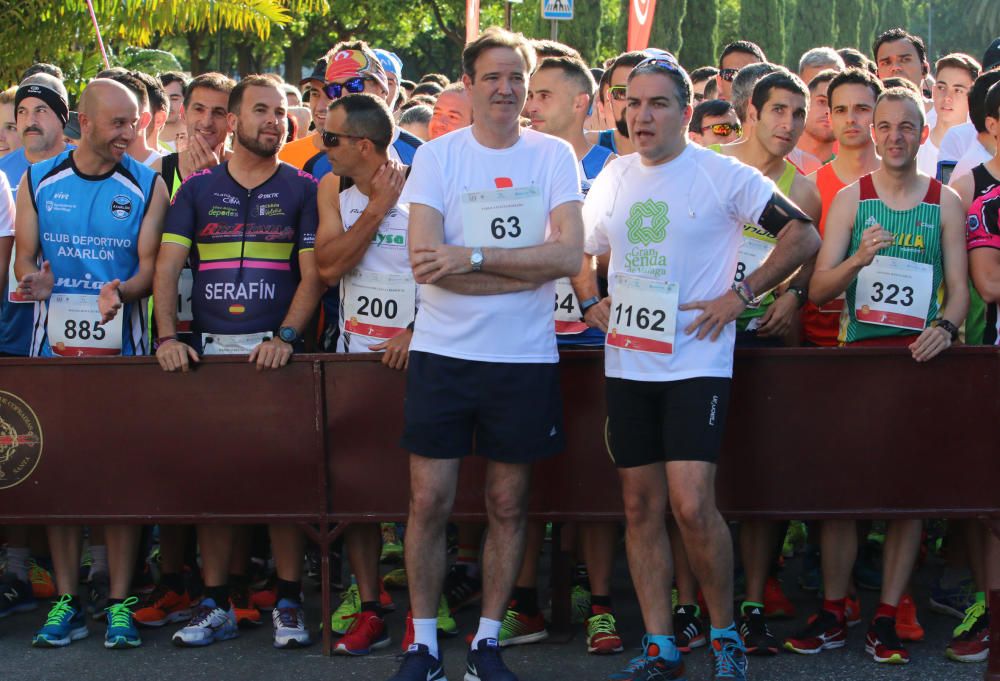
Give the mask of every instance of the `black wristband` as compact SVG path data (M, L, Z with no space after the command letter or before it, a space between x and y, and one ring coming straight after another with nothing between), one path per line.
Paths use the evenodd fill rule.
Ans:
M592 297L580 302L581 318L586 314L587 310L596 305L599 304L600 300L599 296L594 296Z
M805 288L793 286L789 286L786 291L786 293L791 293L795 295L798 299L800 308L805 305L808 300L807 292Z
M948 320L943 318L937 318L932 322L932 326L938 327L944 329L950 334L952 343L959 339L959 331L958 327Z

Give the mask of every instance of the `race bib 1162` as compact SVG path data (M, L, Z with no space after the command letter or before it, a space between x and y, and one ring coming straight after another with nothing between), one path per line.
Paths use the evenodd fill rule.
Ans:
M679 284L620 274L615 274L615 287L612 297L611 312L605 344L627 350L669 355L674 352L676 321L679 302Z

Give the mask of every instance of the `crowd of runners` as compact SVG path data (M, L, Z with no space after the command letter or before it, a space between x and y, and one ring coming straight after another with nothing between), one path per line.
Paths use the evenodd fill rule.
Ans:
M621 681L684 679L684 654L709 646L717 681L745 680L750 655L814 654L846 645L848 627L861 623L860 588L879 592L864 646L876 663L907 664L907 642L924 638L918 615L931 609L960 619L945 653L956 662L983 661L990 647L986 592L1000 588L1000 541L976 521L949 523L943 539L948 561L927 603L914 600L909 583L923 548L939 549L922 521L742 522L736 539L715 505L715 480L730 394L734 347L896 346L926 363L955 344L1000 344L1000 37L982 55L950 54L930 63L922 39L897 28L881 33L869 52L816 46L788 69L745 40L726 45L715 66L680 65L671 52L650 48L588 66L573 48L491 27L468 45L449 75L414 76L396 54L355 40L336 43L297 84L272 75L148 74L111 67L89 82L72 108L59 66L38 63L0 97L1 355L17 357L155 356L164 371L186 373L206 355L243 355L261 371L280 371L296 352L380 353L386 371L407 372L403 448L409 452L410 512L406 524L353 524L342 545L352 579L331 622L308 622L302 604L308 548L297 526L90 527L7 528L0 618L53 602L31 645L57 648L88 636L88 618L104 620L106 648L136 648L144 627L175 626L174 644L203 647L232 638L271 611L275 648L307 646L321 625L336 632L335 652L356 657L401 641L402 661L393 681L445 679L439 636L458 634L453 613L478 602L482 613L464 665L465 681L516 681L500 650L547 637L537 573L547 527L525 517L533 464L565 450L558 366L559 348L605 347L607 446L619 472L625 523L578 523L571 535L579 563L572 603L590 654L613 655L639 644L620 637L611 596L612 567L622 539L645 630L640 653L609 678ZM804 550L802 587L822 595L797 634L780 641L769 631L768 618L796 614L777 577L781 561ZM448 525L462 459L485 456L487 525ZM410 611L395 617L389 587L408 587ZM384 575L383 561L406 562Z

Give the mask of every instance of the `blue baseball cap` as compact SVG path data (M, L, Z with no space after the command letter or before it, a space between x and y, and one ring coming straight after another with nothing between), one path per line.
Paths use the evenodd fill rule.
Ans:
M403 79L403 64L401 60L396 54L383 49L374 49L374 53L378 58L386 72L394 74L397 80L400 81Z

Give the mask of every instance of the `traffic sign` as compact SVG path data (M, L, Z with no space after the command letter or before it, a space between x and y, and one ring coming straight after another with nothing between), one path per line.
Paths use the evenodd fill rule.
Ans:
M573 0L542 0L542 15L543 19L552 20L573 20Z

